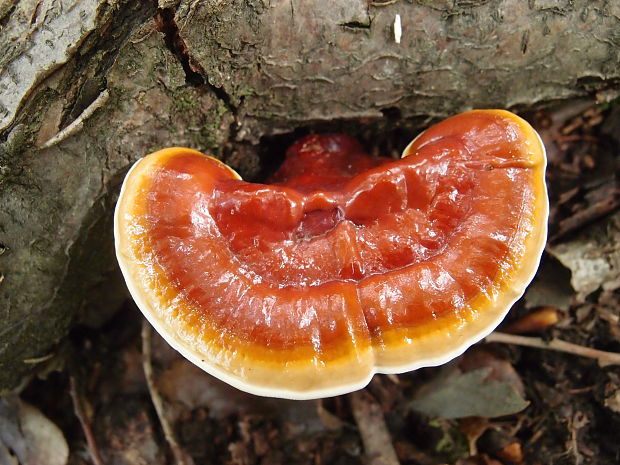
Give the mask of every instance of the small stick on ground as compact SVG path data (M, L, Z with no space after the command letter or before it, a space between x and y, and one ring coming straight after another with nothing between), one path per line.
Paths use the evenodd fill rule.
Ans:
M537 348L558 351L575 355L596 359L600 366L616 365L620 365L620 353L603 351L571 343L558 339L553 339L548 342L540 338L534 337L529 337L498 332L494 332L485 338L485 342L496 342Z
M369 465L400 465L388 431L383 414L379 405L367 391L358 391L351 394L349 397L353 415L358 426Z
M615 191L612 196L605 198L569 217L559 222L558 230L549 241L554 242L570 233L607 215L620 208L620 192Z
M143 368L150 396L158 417L166 439L174 456L176 465L193 465L193 461L181 448L176 439L173 429L166 417L163 400L156 388L153 376L151 344L152 334L151 326L145 319L142 323L142 348Z
M76 380L74 376L70 376L69 383L70 381L70 387L69 391L73 406L75 415L76 415L79 421L87 442L88 449L94 465L103 465L103 461L94 436L91 426L90 421L85 413L82 401L78 393Z

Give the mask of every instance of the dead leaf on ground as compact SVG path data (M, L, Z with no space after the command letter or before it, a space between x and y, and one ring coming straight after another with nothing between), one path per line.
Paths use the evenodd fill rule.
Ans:
M482 368L490 368L491 371L487 379L490 380L503 382L512 387L521 397L525 397L525 389L520 376L509 361L499 356L490 348L483 346L475 346L467 351L457 362L459 369L463 372L470 372Z
M34 407L22 401L17 397L5 397L0 399L0 463L4 464L37 465L65 465L68 459L69 451L67 443L61 430L40 411Z
M426 386L417 393L411 404L412 408L433 417L439 417L449 419L477 416L491 418L512 414L521 411L530 404L520 396L511 385L505 382L488 380L491 368L482 368L468 373L453 372L449 376L441 378L431 385Z
M612 291L620 288L620 212L618 212L585 229L572 240L553 246L548 246L548 251L572 272L571 283L573 287L578 293L578 297L582 300L588 295L600 288L606 291Z

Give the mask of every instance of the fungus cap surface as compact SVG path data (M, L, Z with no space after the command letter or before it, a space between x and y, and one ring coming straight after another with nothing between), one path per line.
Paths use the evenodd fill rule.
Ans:
M505 110L476 110L452 117L426 130L406 148L400 160L369 157L355 141L343 135L310 135L290 147L285 162L268 184L247 183L223 163L190 149L172 148L158 151L136 162L125 179L115 213L116 254L131 294L146 318L175 349L207 372L240 389L259 395L298 399L318 398L351 392L366 385L374 373L397 373L445 363L494 330L535 274L546 239L548 203L544 179L545 153L539 137L527 122Z

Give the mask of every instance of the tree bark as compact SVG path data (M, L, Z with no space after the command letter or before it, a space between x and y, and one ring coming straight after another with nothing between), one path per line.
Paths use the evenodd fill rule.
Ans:
M409 1L387 0L288 1L226 0L144 2L136 0L0 0L0 341L0 391L11 389L59 348L58 344L77 320L97 327L126 296L114 259L111 213L120 182L129 165L141 156L165 146L180 145L206 151L226 160L246 176L255 176L261 169L255 146L265 136L291 132L298 128L323 128L325 121L347 122L352 131L417 121L416 117L441 117L473 107L527 108L563 99L589 96L605 100L616 96L620 77L620 4L614 1L482 0ZM402 24L402 36L398 44L394 25L398 14Z

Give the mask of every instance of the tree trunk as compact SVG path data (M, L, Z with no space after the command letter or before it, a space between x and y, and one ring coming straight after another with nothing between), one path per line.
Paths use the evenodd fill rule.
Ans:
M483 0L387 0L372 2L365 0L224 0L147 2L135 0L0 0L0 271L0 391L16 387L24 375L43 365L76 320L96 327L127 297L114 258L111 214L119 184L130 163L153 150L172 145L188 146L222 157L246 176L257 176L262 166L256 146L263 138L304 128L325 128L327 120L355 132L413 126L423 118L444 116L473 107L526 108L573 97L613 98L620 80L620 5L617 1ZM402 21L402 35L398 37L397 17Z

